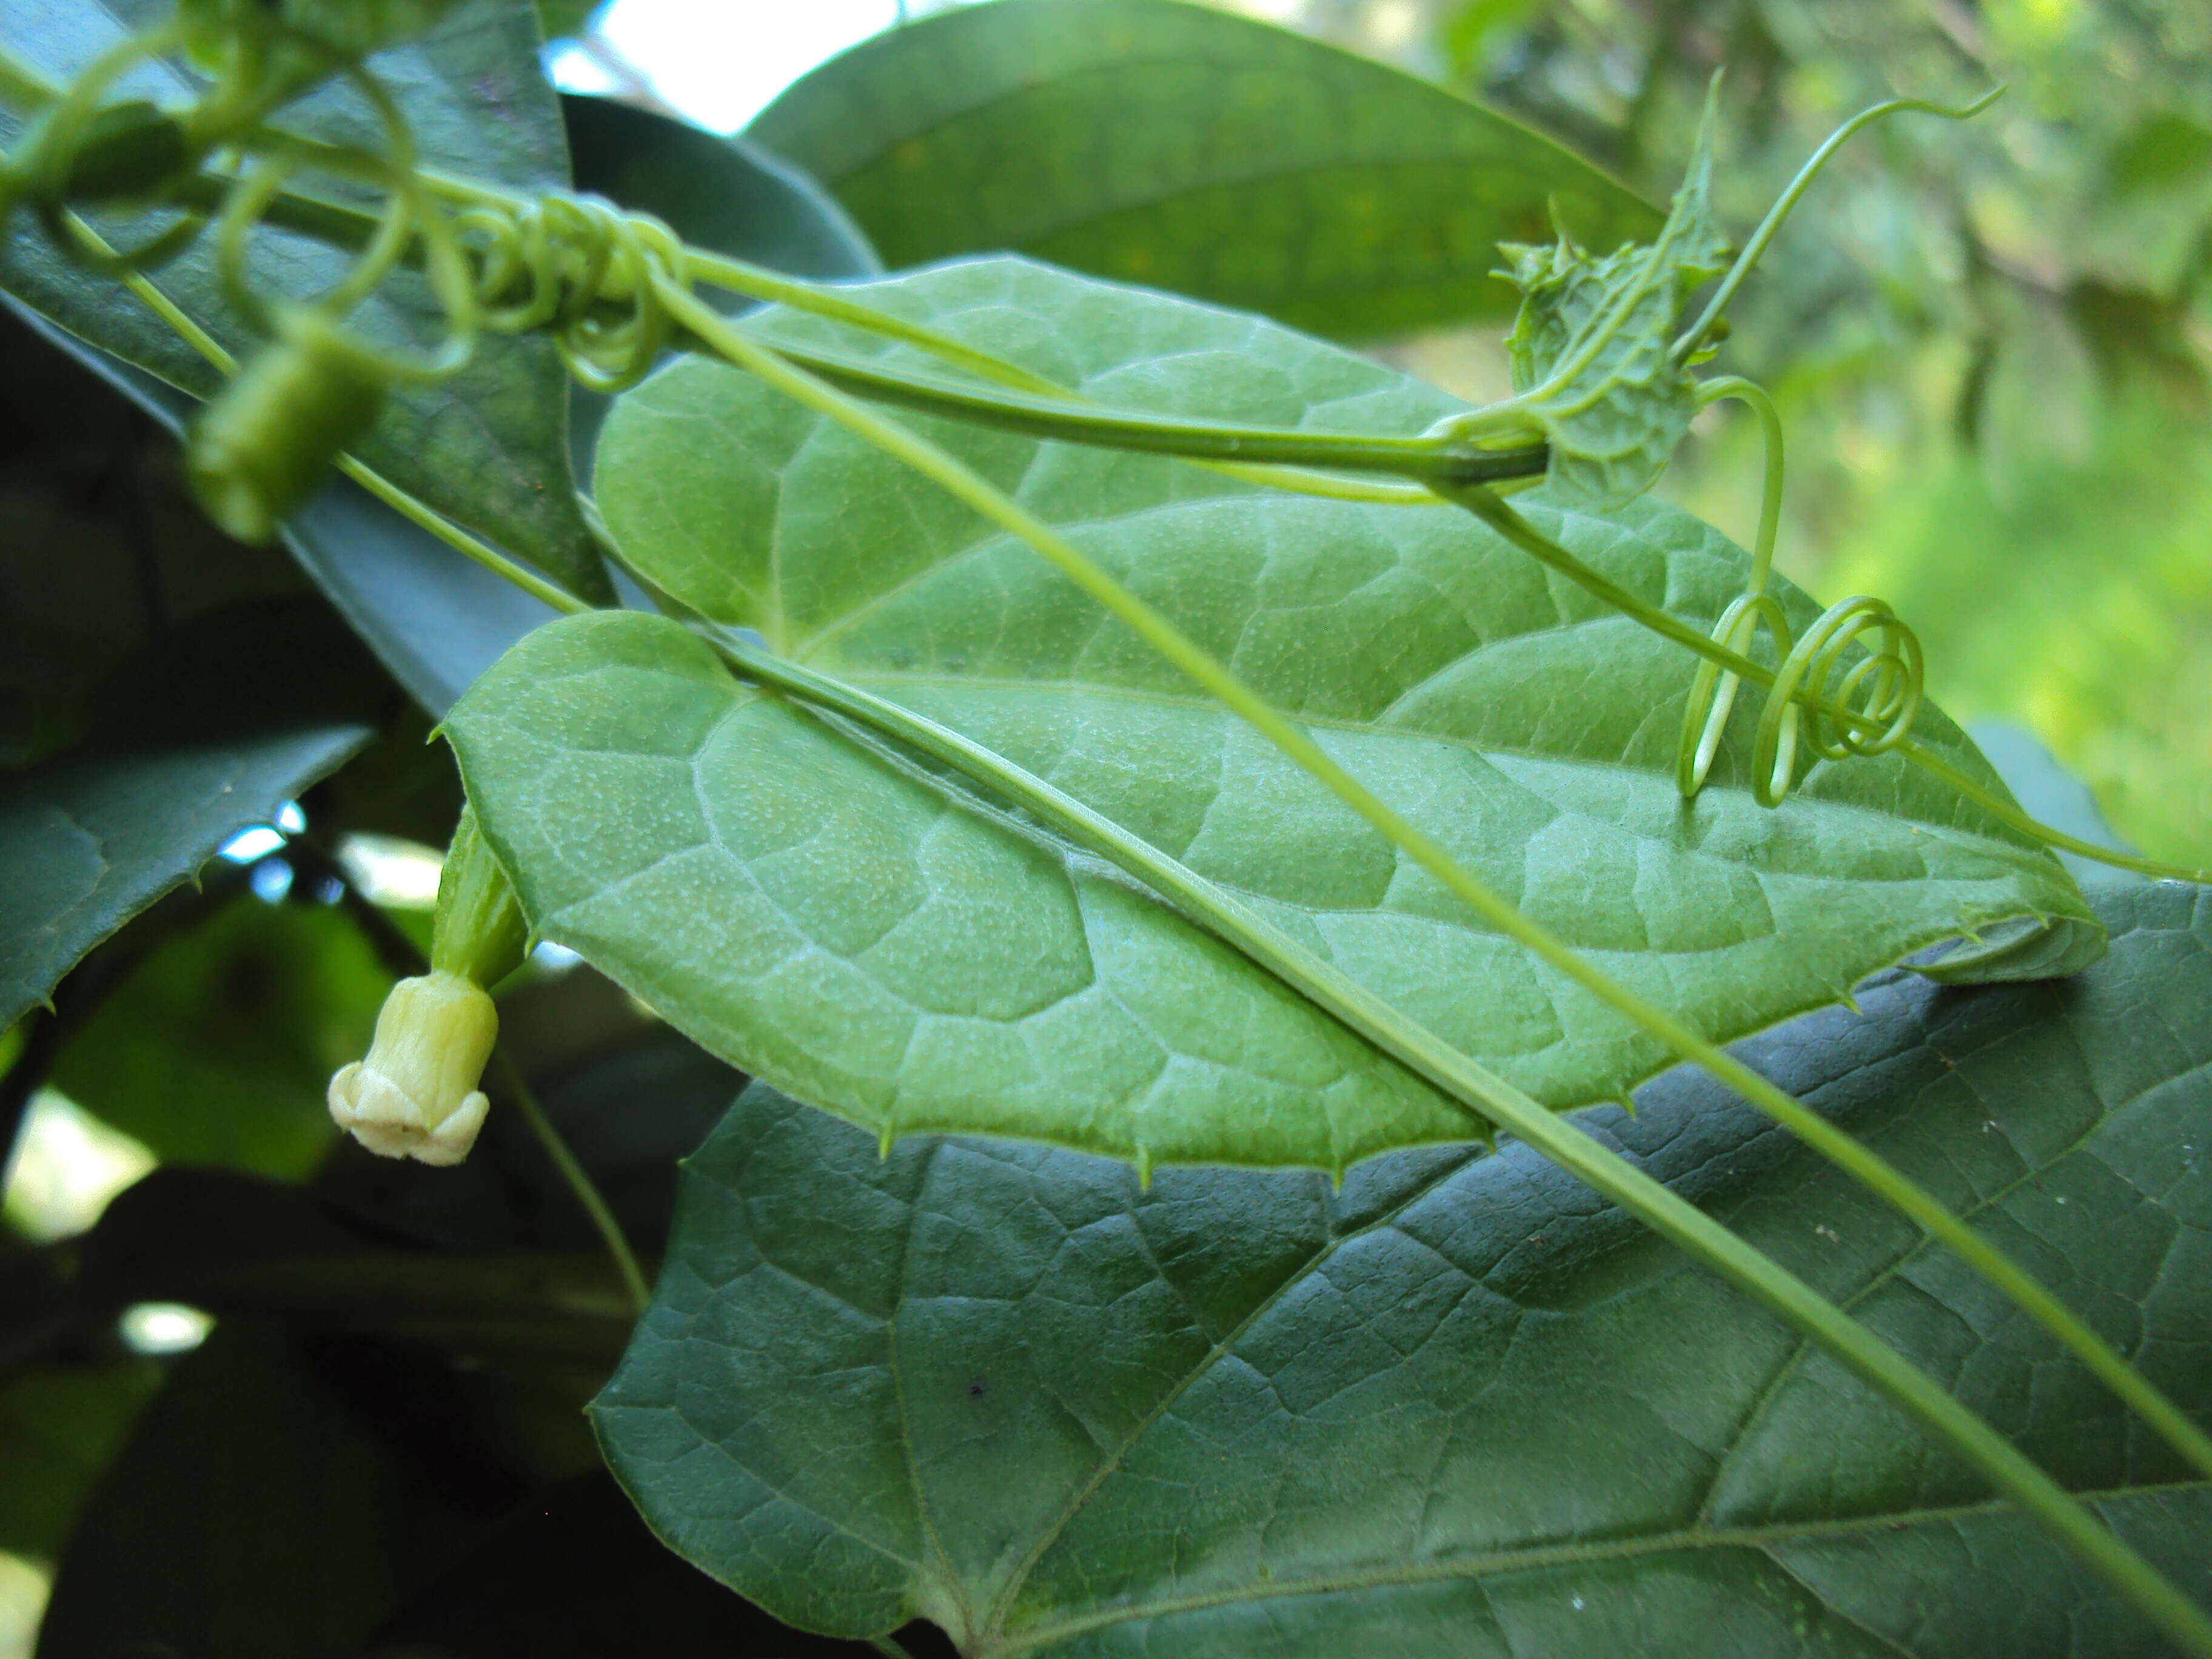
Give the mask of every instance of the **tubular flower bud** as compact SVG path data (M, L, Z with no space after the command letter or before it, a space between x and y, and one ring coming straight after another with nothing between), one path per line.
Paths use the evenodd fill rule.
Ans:
M452 973L434 972L426 976L402 980L394 986L380 1011L368 1059L343 1067L331 1079L327 1097L333 1119L370 1151L384 1157L410 1157L433 1165L455 1165L466 1156L486 1116L489 1099L477 1086L495 1042L498 1018L491 999L481 987Z
M327 317L296 307L279 313L276 336L204 408L188 432L185 451L187 480L203 507L221 529L240 540L257 544L274 541L282 521L311 498L342 453L368 432L386 401L390 385L388 371Z

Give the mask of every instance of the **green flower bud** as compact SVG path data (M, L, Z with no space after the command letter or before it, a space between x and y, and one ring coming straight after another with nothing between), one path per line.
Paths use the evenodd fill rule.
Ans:
M489 1099L477 1086L495 1042L498 1021L492 999L478 986L453 974L434 972L427 976L403 980L394 986L380 1011L368 1058L343 1067L331 1079L327 1097L333 1119L371 1152L391 1158L410 1157L433 1165L455 1165L466 1156L486 1116Z
M220 527L241 541L261 544L273 540L282 520L307 501L343 451L358 441L374 423L389 389L389 374L364 350L346 339L338 325L317 312L296 308L279 313L276 336L202 411L187 437L187 477L204 509Z

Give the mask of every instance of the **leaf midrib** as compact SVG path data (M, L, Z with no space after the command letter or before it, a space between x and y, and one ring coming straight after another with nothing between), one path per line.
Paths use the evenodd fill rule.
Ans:
M1405 1195L1361 1226L1331 1236L1228 1330L1133 1425L1068 1501L1018 1565L989 1608L986 1634L996 1632L1012 1607L1021 1587L1080 1512L1175 1402L1223 1359L1260 1319L1347 1245L1395 1224L1404 1212L1489 1153L1478 1149L1415 1184Z

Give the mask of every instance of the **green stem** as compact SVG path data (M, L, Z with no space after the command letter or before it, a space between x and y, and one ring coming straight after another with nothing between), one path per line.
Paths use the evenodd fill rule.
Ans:
M1631 1213L1812 1340L1977 1467L2000 1489L2081 1554L2191 1653L2212 1653L2212 1621L2031 1462L1863 1325L1655 1179L1395 1008L1218 886L1118 824L985 747L921 715L765 651L723 629L707 629L720 651L745 674L941 761L1121 866L1376 1046ZM1841 1132L1784 1096L1793 1131L1806 1135L1800 1117L1819 1127L1818 1149L1832 1157L1835 1142L1851 1149L1861 1180L1869 1169L1887 1172L1889 1186L1914 1193L1911 1184ZM2073 1316L1969 1232L1968 1249L1995 1261L2049 1307L2031 1312L2071 1324ZM2148 1397L2154 1422L2172 1409L2145 1383L2128 1390L2131 1403ZM1775 1096L1773 1086L1731 1060L1730 1066ZM2102 1346L2082 1332L2093 1353Z
M1444 492L1449 499L1469 510L1510 542L1642 625L1744 680L1771 689L1777 681L1776 671L1724 646L1680 619L1655 607L1595 569L1536 528L1491 489L1478 486ZM2166 864L2085 842L2045 824L1918 743L1907 738L1892 751L1941 781L2006 825L2039 844L2157 878L2212 885L2212 870ZM1829 704L1809 686L1800 686L1791 701L1856 729L1874 732L1879 726L1854 711Z
M826 382L876 401L1064 442L1213 461L1380 472L1445 486L1539 477L1548 465L1548 450L1541 444L1492 451L1440 443L1426 436L1392 437L1243 427L1115 410L1085 403L968 386L823 351L776 343L770 349Z
M1763 449L1763 489L1747 592L1755 595L1764 592L1770 574L1778 535L1784 475L1784 436L1779 413L1771 396L1757 383L1741 376L1717 377L1700 385L1698 398L1701 405L1733 398L1753 410L1760 427Z
M1873 106L1840 125L1810 156L1770 210L1698 319L1675 339L1669 354L1676 363L1686 362L1719 318L1802 197L1835 152L1860 130L1893 112L1911 112L1934 114L1953 121L1969 118L1993 102L2004 90L1999 86L1967 106L1954 108L1917 99L1896 99Z
M544 1110L518 1067L502 1048L495 1051L494 1063L501 1085L590 1220L619 1274L635 1312L642 1314L650 1300L650 1285L618 1221L588 1174Z

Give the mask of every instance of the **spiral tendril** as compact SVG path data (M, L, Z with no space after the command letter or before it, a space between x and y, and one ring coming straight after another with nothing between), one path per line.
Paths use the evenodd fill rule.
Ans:
M562 191L544 194L509 211L480 205L459 215L456 228L477 256L476 289L485 326L506 334L549 328L565 368L586 389L610 395L634 386L653 368L673 330L658 293L662 280L684 285L686 260L683 243L665 224L647 215L625 213L602 198Z
M1706 383L1702 402L1737 398L1760 417L1765 476L1748 588L1723 611L1710 635L1717 646L1748 658L1764 628L1778 664L1758 723L1752 762L1752 792L1761 807L1777 807L1794 784L1800 745L1826 760L1885 753L1905 741L1923 697L1924 663L1917 637L1884 601L1864 596L1845 598L1822 613L1801 638L1795 638L1781 604L1765 591L1774 550L1783 479L1782 428L1771 398L1753 382L1733 377ZM1732 712L1742 677L1703 659L1693 676L1677 753L1676 785L1684 799L1695 799L1707 779Z

